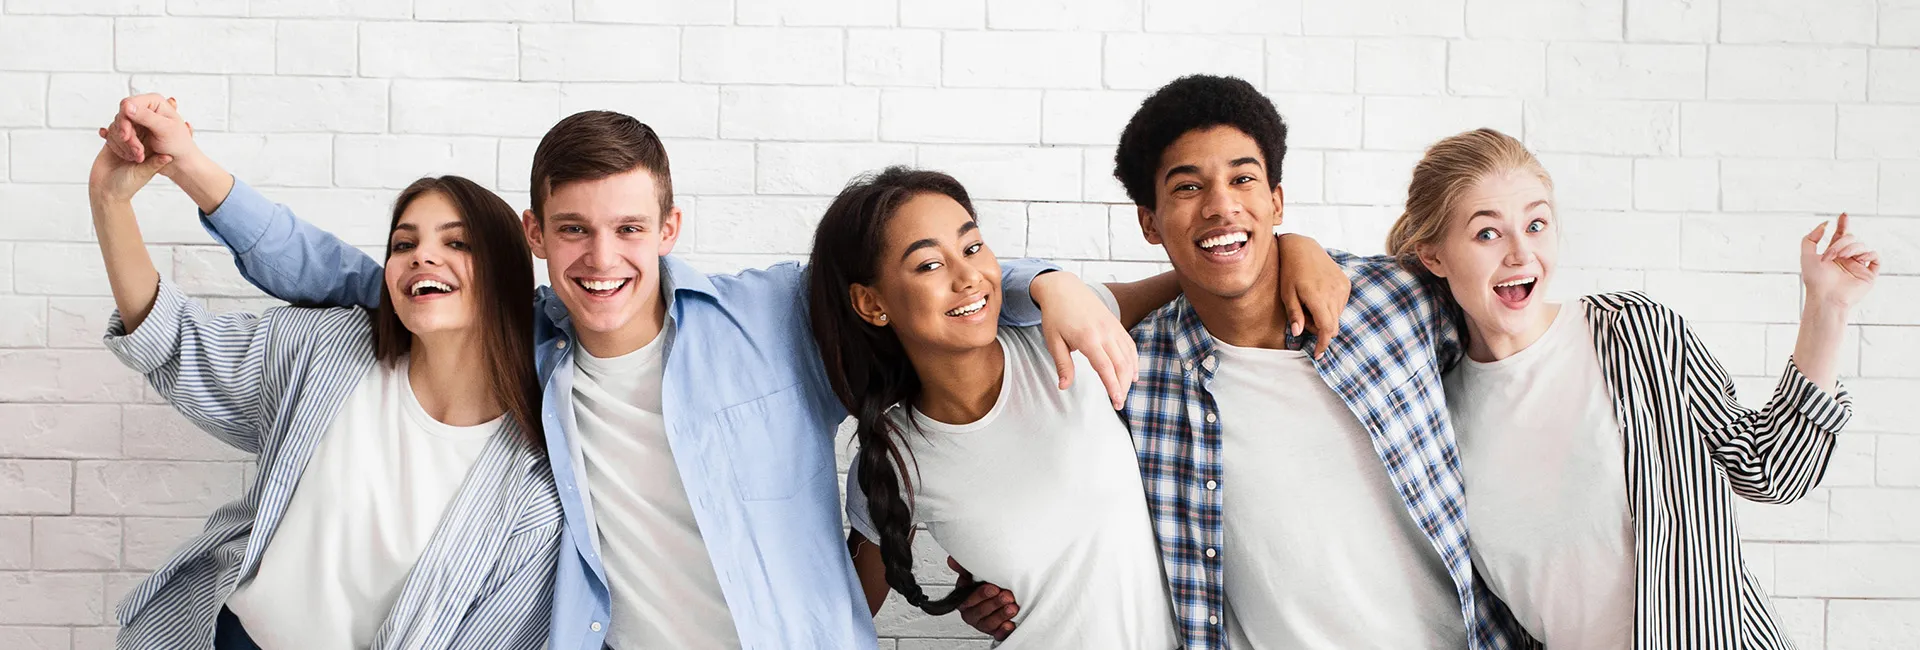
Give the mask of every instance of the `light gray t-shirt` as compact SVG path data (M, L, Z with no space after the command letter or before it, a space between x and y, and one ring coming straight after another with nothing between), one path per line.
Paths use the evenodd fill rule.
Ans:
M998 338L1006 359L1001 392L993 408L979 420L965 424L942 424L905 405L888 413L903 430L910 471L917 471L913 515L942 547L977 578L1013 591L1022 607L1014 619L1017 629L1000 647L1004 650L1070 648L1165 650L1178 646L1167 585L1162 572L1132 440L1091 366L1076 354L1076 380L1068 390L1058 390L1056 373L1037 327L1001 328ZM849 471L847 512L854 529L877 540L856 471ZM930 587L927 595L938 598L945 588Z

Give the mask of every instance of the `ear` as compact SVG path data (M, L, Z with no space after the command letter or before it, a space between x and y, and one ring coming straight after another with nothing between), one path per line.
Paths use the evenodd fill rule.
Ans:
M545 260L547 256L544 246L542 223L532 210L523 210L522 219L523 231L533 255L537 258Z
M1446 267L1437 254L1437 247L1429 244L1420 244L1415 247L1416 257L1425 267L1437 277L1446 278L1449 273Z
M658 254L662 256L668 255L677 242L678 237L681 233L681 228L683 217L682 210L676 205L663 215L659 223L660 243Z
M1148 208L1136 206L1137 218L1145 240L1152 245L1161 245L1163 241L1156 224L1154 212Z
M1277 183L1273 186L1272 195L1274 213L1272 225L1277 226L1282 225L1284 218L1284 193L1283 184Z
M853 282L849 287L849 297L854 310L861 319L871 325L878 327L886 327L891 323L881 318L887 312L877 291L869 286Z

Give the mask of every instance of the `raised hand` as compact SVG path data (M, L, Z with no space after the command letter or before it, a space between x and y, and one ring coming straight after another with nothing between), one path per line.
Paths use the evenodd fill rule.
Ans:
M198 152L191 125L178 113L176 100L157 94L150 93L126 98L121 101L111 124L99 130L99 134L107 143L110 150L123 160L136 163L144 162L150 154L162 154L180 157Z
M144 162L135 163L124 160L104 145L91 167L88 181L90 198L97 204L121 204L130 202L133 196L151 180L160 170L173 161L173 156L162 154L147 156Z
M1879 254L1849 231L1849 216L1843 212L1836 221L1831 240L1823 251L1816 251L1829 225L1824 221L1801 241L1801 273L1809 304L1848 310L1857 305L1876 281L1880 268Z

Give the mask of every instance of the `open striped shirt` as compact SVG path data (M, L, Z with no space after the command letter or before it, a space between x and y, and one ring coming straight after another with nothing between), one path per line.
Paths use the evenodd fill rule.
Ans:
M118 312L111 316L105 345L192 422L226 444L256 455L259 471L242 497L215 510L203 531L127 595L117 610L119 649L212 648L215 617L238 584L254 573L308 462L339 407L375 362L369 313L361 308L308 309L285 307L264 312L214 315L164 279L150 314L133 333L126 333ZM490 439L408 577L371 646L377 649L536 648L546 639L561 528L561 507L545 457L510 419Z

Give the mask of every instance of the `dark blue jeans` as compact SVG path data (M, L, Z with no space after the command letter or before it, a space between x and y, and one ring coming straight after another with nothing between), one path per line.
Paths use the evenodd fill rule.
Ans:
M223 607L217 618L214 643L214 650L261 650L259 646L252 640L243 627L241 623L230 611Z

